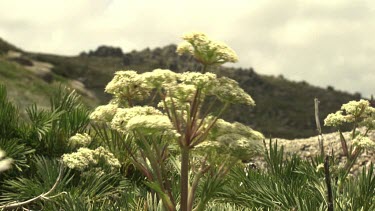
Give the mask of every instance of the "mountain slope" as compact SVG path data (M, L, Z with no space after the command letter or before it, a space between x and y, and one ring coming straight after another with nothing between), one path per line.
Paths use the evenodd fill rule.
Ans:
M325 89L309 85L305 82L295 82L279 77L261 75L250 69L220 67L209 70L221 76L227 76L239 82L240 86L252 96L257 105L254 109L239 105L231 107L224 118L230 121L238 121L251 126L255 129L262 131L267 137L298 138L316 135L313 103L315 96L321 101L320 108L321 120L330 113L336 111L343 103L360 98L359 94L354 95L344 92L336 91L332 88ZM51 64L51 71L56 75L67 80L75 80L84 84L84 88L92 93L95 98L102 104L106 103L111 97L104 93L104 87L112 78L115 71L132 69L141 72L150 71L157 68L167 68L176 72L193 71L199 70L200 66L191 56L178 56L175 52L176 48L175 44L151 50L147 48L141 51L134 51L124 54L121 49L106 46L102 46L95 51L83 52L78 56L68 57L49 54L23 53L24 57L31 60ZM330 132L326 127L324 132Z
M0 83L6 86L9 98L20 106L20 111L25 111L25 108L36 102L40 108L49 108L49 100L50 96L57 92L60 86L75 89L82 95L84 96L83 99L86 104L99 104L96 98L80 88L76 81L67 79L56 74L49 70L53 67L50 64L27 59L28 58L23 57L21 53L13 51L5 55L0 55Z

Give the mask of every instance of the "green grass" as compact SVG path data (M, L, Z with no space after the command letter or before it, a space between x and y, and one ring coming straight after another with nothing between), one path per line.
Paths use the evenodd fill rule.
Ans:
M39 107L45 108L50 106L50 97L58 90L59 86L65 86L69 87L69 80L66 78L56 74L53 74L54 80L52 83L48 83L40 78L30 71L26 69L22 66L16 63L8 61L0 57L0 83L6 86L8 91L8 95L11 101L15 102L22 110L33 103L37 103ZM97 100L82 96L83 102L89 105L96 105L98 104Z

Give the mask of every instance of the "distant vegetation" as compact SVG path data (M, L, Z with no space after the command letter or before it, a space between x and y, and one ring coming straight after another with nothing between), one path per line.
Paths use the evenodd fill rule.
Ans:
M312 86L305 82L298 82L290 81L281 76L268 76L259 74L251 68L241 68L219 67L211 70L219 76L226 76L238 81L241 87L253 97L257 105L252 110L240 105L233 106L224 118L229 121L237 121L249 125L262 132L267 136L287 138L297 138L315 135L313 109L313 100L316 96L321 102L321 116L325 116L338 109L343 103L360 98L360 94L351 94L333 89L333 87L323 88ZM88 52L83 52L78 56L71 57L46 54L24 52L22 58L30 60L49 63L53 65L51 69L57 80L75 80L83 83L84 88L92 92L95 98L92 102L100 102L94 105L107 103L110 98L103 91L105 86L111 79L115 71L134 69L140 73L150 71L157 68L169 69L176 72L193 71L200 70L201 66L189 55L177 56L175 44L160 48L151 49L147 48L141 51L135 51L123 53L121 48L105 46L101 46L96 50ZM3 52L3 61L0 65L4 66L4 54L9 50L20 50L0 39L0 52ZM0 80L9 80L2 73ZM11 63L20 62L14 59ZM333 132L326 130L322 132Z

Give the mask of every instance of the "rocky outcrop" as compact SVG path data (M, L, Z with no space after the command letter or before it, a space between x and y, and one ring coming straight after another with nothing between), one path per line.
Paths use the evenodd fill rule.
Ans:
M291 140L274 138L272 142L277 141L278 146L284 146L284 151L287 156L295 153L299 156L305 159L310 159L314 157L320 153L318 142L318 136L308 138L304 139L297 139ZM332 149L333 151L333 156L339 161L340 165L346 163L346 158L343 153L340 140L339 133L336 133L323 134L324 141L325 153L328 155L332 155ZM365 166L369 166L371 162L375 164L375 151L364 151L358 158L351 171L354 174L358 173L361 168ZM256 166L261 168L264 167L264 161L262 157L257 157L252 161ZM375 130L370 134L371 140L375 140ZM343 134L349 140L350 134L349 132ZM269 139L266 143L267 147L269 147ZM348 143L350 147L350 141Z
M85 85L81 82L77 80L70 80L69 82L69 86L74 89L79 93L83 95L92 99L95 99L95 96L93 92L85 88Z
M34 74L48 83L52 83L54 79L54 77L52 71L53 65L49 63L37 61L31 59L24 55L22 52L10 50L11 51L8 51L6 56L7 60L16 62L17 63L23 66Z

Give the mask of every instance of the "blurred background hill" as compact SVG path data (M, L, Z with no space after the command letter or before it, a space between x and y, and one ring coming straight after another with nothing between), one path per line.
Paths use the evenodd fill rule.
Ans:
M86 104L93 108L98 105L107 103L111 96L104 93L104 87L112 78L115 71L120 70L135 70L140 73L159 68L165 68L176 72L197 71L201 66L190 56L179 56L175 53L176 45L170 45L151 49L147 48L139 51L123 52L121 48L104 45L88 52L83 52L76 56L65 56L27 52L20 49L0 38L0 83L7 85L9 97L19 105L22 109L34 102L45 108L49 105L48 96L52 95L60 85L67 86L81 94ZM361 99L359 92L354 94L336 90L332 85L324 88L313 86L304 81L291 81L281 75L276 76L268 75L261 75L251 68L218 67L210 70L220 76L226 76L238 81L241 87L253 97L257 105L253 108L239 105L232 106L224 117L226 120L244 123L264 133L265 137L300 138L316 135L314 115L314 97L320 98L320 115L322 120L329 114L339 109L342 104L352 100ZM333 132L327 128L324 128L323 132Z

